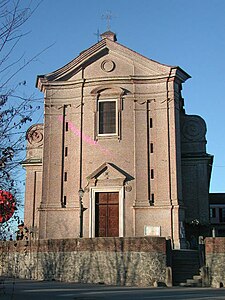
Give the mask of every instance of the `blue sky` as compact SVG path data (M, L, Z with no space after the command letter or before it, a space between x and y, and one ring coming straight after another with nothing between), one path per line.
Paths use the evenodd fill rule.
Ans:
M214 162L211 185L211 192L225 192L225 120L224 116L225 110L225 99L224 95L225 83L225 1L221 0L82 0L44 0L29 21L25 25L25 29L30 33L20 42L20 50L28 58L33 56L48 46L53 45L43 53L20 74L22 80L27 80L26 92L34 93L41 96L35 87L36 76L51 72L61 67L78 55L82 51L98 41L95 34L98 30L102 33L107 30L106 21L101 17L109 11L112 13L111 30L117 33L118 42L150 58L169 65L178 65L193 77L183 85L183 95L185 102L185 106L187 114L197 114L203 117L207 124L207 152L214 155ZM38 0L32 1L37 4Z

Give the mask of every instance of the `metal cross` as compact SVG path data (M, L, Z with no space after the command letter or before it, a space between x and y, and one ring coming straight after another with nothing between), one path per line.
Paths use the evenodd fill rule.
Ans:
M111 11L107 11L105 15L104 13L102 16L102 19L107 21L107 31L110 31L110 24L111 26L110 22L112 19L112 15Z

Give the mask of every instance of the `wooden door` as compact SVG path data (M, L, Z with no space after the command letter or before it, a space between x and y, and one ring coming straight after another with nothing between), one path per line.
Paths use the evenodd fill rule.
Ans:
M95 194L96 195L95 216L95 236L98 237L118 237L119 235L119 193L117 192L100 192Z

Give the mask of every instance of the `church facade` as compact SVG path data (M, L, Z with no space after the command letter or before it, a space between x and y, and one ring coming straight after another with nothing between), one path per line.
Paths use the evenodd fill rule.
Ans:
M83 237L87 238L102 237L127 237L148 235L170 237L175 248L185 247L186 241L191 234L194 224L203 229L209 225L209 211L208 198L212 161L212 156L206 153L206 124L201 117L185 113L182 95L182 84L191 77L179 67L165 65L149 59L118 43L113 32L109 31L102 34L102 40L88 49L81 52L79 56L63 67L51 73L37 77L37 86L44 95L44 123L31 126L27 133L27 156L23 164L26 169L25 224L31 228L39 239L55 239Z

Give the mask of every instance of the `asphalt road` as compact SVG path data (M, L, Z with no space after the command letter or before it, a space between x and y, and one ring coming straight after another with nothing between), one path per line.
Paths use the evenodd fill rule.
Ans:
M147 288L125 287L120 287L100 285L70 283L33 281L27 280L19 280L5 279L0 285L0 300L56 300L60 299L69 300L88 300L105 299L109 300L113 299L120 300L118 299L128 300L137 299L172 300L180 299L181 300L193 299L198 300L225 300L225 289L197 288L168 288L164 287L160 288Z

